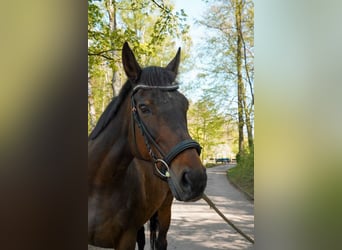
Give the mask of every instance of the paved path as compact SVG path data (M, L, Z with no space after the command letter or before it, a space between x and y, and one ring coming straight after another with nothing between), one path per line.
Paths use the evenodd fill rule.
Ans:
M204 200L188 203L174 201L172 208L172 216L170 229L168 233L168 250L197 250L222 249L253 250L253 245L246 240L226 223L222 219L214 210L210 208ZM213 201L223 214L245 233L254 238L254 202L247 199L246 196L229 183L226 177L226 170L232 167L231 165L224 165L207 169L208 177L207 187L205 192L209 198ZM149 239L146 239L146 245L145 249L150 249L149 243ZM88 247L88 250L100 250L101 248Z

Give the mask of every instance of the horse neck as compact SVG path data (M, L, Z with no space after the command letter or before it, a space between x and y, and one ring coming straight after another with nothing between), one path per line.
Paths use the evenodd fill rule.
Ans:
M88 144L88 165L89 177L91 182L98 182L102 183L107 181L111 181L113 176L121 175L126 171L127 167L133 158L130 148L128 138L128 132L132 118L126 114L130 114L129 101L125 100L115 117L101 133L97 138Z

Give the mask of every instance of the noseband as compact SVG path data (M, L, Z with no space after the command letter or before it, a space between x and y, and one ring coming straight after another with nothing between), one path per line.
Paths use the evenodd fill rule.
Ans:
M131 96L131 105L133 118L132 121L133 133L135 144L137 150L134 121L137 124L143 136L146 146L154 164L156 172L161 179L166 180L170 177L170 169L169 167L172 161L177 155L186 150L192 148L196 149L199 156L201 152L201 146L195 140L189 139L182 141L176 145L171 149L169 153L164 153L149 131L144 123L141 119L138 113L135 100L134 99L134 95L137 91L141 89L148 90L157 89L163 91L176 91L179 87L178 85L164 86L152 86L140 84L133 88ZM162 158L158 158L152 149L150 143L152 144L161 156ZM161 165L161 169L159 169L158 165Z

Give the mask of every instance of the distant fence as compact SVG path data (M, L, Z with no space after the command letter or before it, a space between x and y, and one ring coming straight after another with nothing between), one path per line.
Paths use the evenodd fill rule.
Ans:
M236 160L234 157L233 159L226 157L222 157L224 158L212 158L208 159L210 160L210 163L207 164L230 164L228 163L232 164L236 164Z
M231 159L229 158L215 158L215 163L225 163L226 164L231 162Z

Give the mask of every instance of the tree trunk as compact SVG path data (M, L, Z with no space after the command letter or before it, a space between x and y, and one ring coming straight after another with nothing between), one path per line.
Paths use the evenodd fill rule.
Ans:
M252 110L248 107L247 106L245 98L244 101L244 106L245 118L247 130L248 142L248 146L251 152L252 149L254 145L253 132L251 120L250 115L250 110Z
M239 141L238 139L239 145L239 154L243 153L244 143L244 135L243 131L244 125L244 106L245 90L242 75L242 41L239 32L241 29L241 4L240 0L236 0L235 3L236 4L235 9L235 19L237 32L236 49L236 66L237 70L238 100L238 125Z
M236 8L237 17L236 20L236 25L237 29L238 39L243 46L244 58L245 70L247 78L248 83L250 87L251 95L252 96L251 107L249 108L246 101L246 94L245 85L241 86L242 96L242 101L244 109L245 120L246 128L247 128L248 146L251 152L254 144L253 136L253 132L250 114L251 109L254 104L254 95L251 81L249 75L247 64L246 49L243 36L241 19L242 11L243 5L242 7L242 2L239 1L241 0L237 0L238 2ZM241 44L239 49L240 53L240 58L241 56Z
M113 96L116 96L116 90L117 86L121 84L119 72L118 70L120 66L118 65L119 63L115 60L117 57L117 51L113 48L115 48L115 43L111 38L111 45L112 51L111 53L114 60L112 68L112 76L111 83L113 94ZM117 30L116 13L116 2L117 1L113 0L106 5L108 14L109 20L110 29L112 34Z
M92 92L92 88L91 79L88 75L88 102L89 118L90 128L88 128L88 131L90 131L95 127L96 123L96 118L95 105L93 96Z

